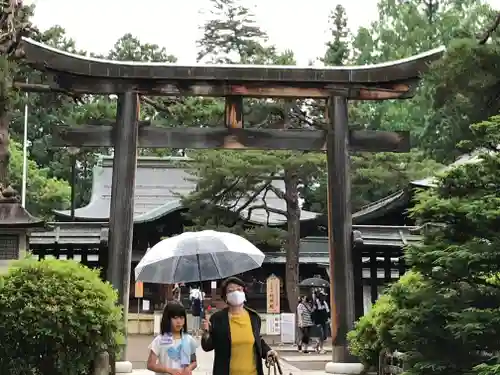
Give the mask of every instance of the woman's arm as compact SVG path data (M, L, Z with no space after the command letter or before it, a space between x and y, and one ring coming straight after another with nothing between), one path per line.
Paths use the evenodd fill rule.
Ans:
M209 329L204 331L204 332L201 339L201 346L204 351L207 352L214 350L214 347L212 337L213 318L213 314L210 318L209 323Z
M272 350L262 337L261 335L261 340L262 354L262 358L265 359L266 359Z
M201 339L201 346L204 351L207 352L214 350L213 342L212 337L210 332L204 332Z
M303 317L305 306L303 304L299 304L297 307L297 320L299 327L302 325Z

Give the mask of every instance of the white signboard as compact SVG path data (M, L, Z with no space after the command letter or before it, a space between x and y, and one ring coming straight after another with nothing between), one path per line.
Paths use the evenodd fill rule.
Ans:
M150 301L148 300L142 300L142 310L145 311L149 311L150 309Z
M154 334L156 335L160 334L161 328L161 322L163 313L161 312L155 312L154 315Z
M280 335L280 331L281 319L279 314L267 314L266 321L266 334L269 335Z
M211 281L211 289L217 289L217 282L215 281Z
M281 313L281 343L286 344L291 344L295 343L296 339L296 328L295 313Z

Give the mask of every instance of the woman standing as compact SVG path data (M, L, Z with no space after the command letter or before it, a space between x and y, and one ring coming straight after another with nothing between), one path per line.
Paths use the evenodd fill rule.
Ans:
M222 297L226 302L228 307L212 315L209 321L203 320L204 333L202 337L201 344L204 351L215 350L215 355L213 367L213 375L264 375L262 364L262 360L270 357L277 358L277 353L269 347L260 335L261 319L258 313L244 305L245 300L244 285L243 281L235 277L230 277L222 284Z
M316 347L316 352L323 354L325 353L324 348L324 343L328 337L329 329L328 329L330 317L330 309L328 303L326 299L327 295L324 291L320 291L317 296L314 302L314 309L313 318L314 322L318 327L320 331L320 339Z
M303 346L303 353L309 353L308 347L310 340L311 329L314 325L311 315L312 311L312 308L309 297L302 297L297 307L298 325L300 330L301 336L301 340L298 347L300 352Z

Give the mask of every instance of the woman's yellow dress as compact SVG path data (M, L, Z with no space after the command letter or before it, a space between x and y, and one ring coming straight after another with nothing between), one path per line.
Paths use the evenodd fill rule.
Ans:
M230 365L230 375L257 375L257 370L255 360L254 348L255 340L253 333L249 312L245 310L240 314L234 315L230 315L231 354Z

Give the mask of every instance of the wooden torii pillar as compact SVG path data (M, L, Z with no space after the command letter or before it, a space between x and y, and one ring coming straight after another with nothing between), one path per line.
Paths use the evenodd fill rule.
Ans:
M118 292L120 302L123 306L125 325L125 335L127 330L128 320L132 254L135 176L136 174L138 135L139 101L138 94L132 90L118 94L117 118L112 146L114 147L109 226L109 247L108 252L109 264L107 272L107 278Z
M158 64L97 60L69 54L28 39L23 39L22 45L26 61L36 68L40 68L53 77L51 89L79 93L102 94L119 94L118 122L113 126L100 126L69 128L65 127L56 131L60 146L95 147L115 147L115 164L113 172L113 202L111 207L112 227L110 238L112 257L110 274L124 304L129 281L132 226L131 218L136 154L136 147L200 149L241 149L327 151L329 194L329 241L332 288L332 319L336 324L337 333L334 338L333 362L326 366L326 372L354 374L360 367L347 368L352 359L347 351L346 334L353 326L355 318L352 249L351 243L352 227L350 204L349 160L348 151L405 152L409 150L409 137L407 132L384 132L348 129L347 99L364 100L405 99L413 96L421 74L427 70L428 64L441 56L444 48L436 49L413 57L390 63L358 67L329 67L325 68L239 65L221 66ZM135 104L138 94L169 96L205 96L226 98L225 128L164 128L137 124ZM279 129L244 129L242 97L327 99L329 125L327 130ZM124 259L129 266L122 265Z

